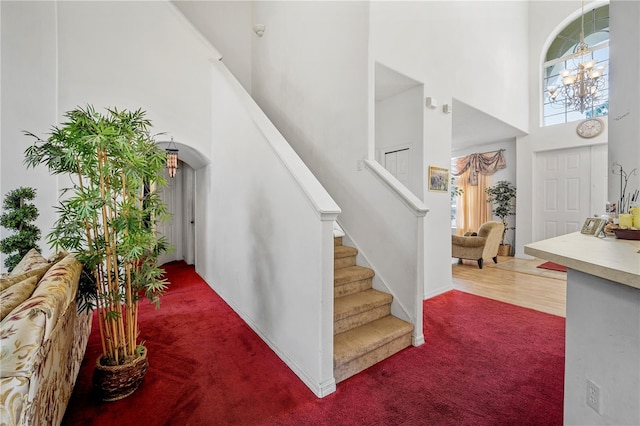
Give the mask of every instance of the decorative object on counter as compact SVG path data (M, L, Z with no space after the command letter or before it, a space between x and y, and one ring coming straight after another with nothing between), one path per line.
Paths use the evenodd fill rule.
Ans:
M632 192L627 192L628 181L630 177L636 174L637 170L635 167L631 172L627 173L619 163L615 162L613 164L613 174L620 175L620 195L617 212L621 214L629 213L631 206L640 200L640 191L636 190Z
M624 229L618 228L614 228L613 231L616 237L616 238L620 239L631 240L640 240L640 230Z
M0 252L8 255L5 259L4 266L8 268L8 272L11 272L20 261L30 250L34 248L40 251L37 243L40 238L41 230L32 223L38 218L39 214L38 210L34 204L27 202L34 199L36 195L36 189L29 187L20 187L7 193L2 205L3 212L0 218L0 226L15 232L0 241Z
M618 218L619 218L619 227L623 229L630 228L633 226L633 216L630 214L620 214Z
M48 241L53 247L71 251L84 266L78 292L79 308L89 310L96 309L103 353L97 361L116 370L140 358L146 364L147 353L140 339L138 319L139 300L144 296L158 307L167 284L163 270L158 267L157 259L167 248L166 239L156 232L156 225L169 216L157 190L167 184L162 175L166 157L165 152L159 149L148 131L151 124L143 110L135 111L108 109L106 114L99 114L91 105L65 113L66 122L52 130L51 136L45 141L30 133L26 133L37 141L25 151L25 163L31 167L46 165L52 175L67 175L74 180L72 187L67 189L58 206L59 216L52 231L48 236ZM100 379L94 382L97 393L104 400L113 400L130 394L139 383L136 376L147 367L137 370L133 386L128 379L109 380L108 388L102 389ZM122 389L113 389L115 383L126 383Z
M640 229L640 206L632 206L630 210L631 212L633 225L632 226L636 228Z
M586 219L581 229L581 233L587 235L593 235L598 236L603 230L607 222L603 219L594 217L591 217Z

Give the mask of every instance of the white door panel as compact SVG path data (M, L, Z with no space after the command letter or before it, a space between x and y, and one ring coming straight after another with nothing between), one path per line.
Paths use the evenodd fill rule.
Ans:
M181 213L178 201L179 197L180 173L177 174L175 178L169 178L166 168L163 175L167 181L167 186L160 189L160 197L165 204L171 216L165 221L157 225L157 232L166 238L170 249L159 257L158 261L159 265L181 259L180 246L181 239L181 234L179 225Z
M409 148L404 148L406 149L397 150L384 153L384 167L403 184L408 187L409 175Z
M397 171L396 176L400 182L401 182L406 186L408 186L409 176L409 149L405 149L400 151L397 151L396 170Z
M568 233L579 231L583 222L590 214L590 188L591 162L590 147L582 147L537 153L534 175L534 202L533 221L534 241L550 238Z

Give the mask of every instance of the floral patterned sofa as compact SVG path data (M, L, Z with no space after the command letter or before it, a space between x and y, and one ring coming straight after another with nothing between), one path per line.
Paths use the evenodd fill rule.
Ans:
M60 260L46 260L37 251L33 250L27 254L10 274L0 278L0 301L3 318L0 323L0 425L60 425L69 401L84 354L91 327L92 314L77 312L76 296L82 265L71 255L66 255Z

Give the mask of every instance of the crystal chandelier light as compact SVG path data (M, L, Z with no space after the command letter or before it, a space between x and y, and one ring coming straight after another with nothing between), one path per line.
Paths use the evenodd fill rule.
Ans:
M172 137L169 145L166 151L166 164L170 177L173 178L176 176L178 163L178 154L179 150L176 147Z
M605 86L605 82L602 77L606 66L600 66L596 67L596 61L590 58L592 51L584 40L584 0L582 3L582 15L580 41L575 48L569 59L574 62L575 68L571 69L566 69L560 73L562 83L562 87L550 86L547 89L549 98L552 103L561 103L568 108L584 113L585 109L591 108L599 103L602 92Z

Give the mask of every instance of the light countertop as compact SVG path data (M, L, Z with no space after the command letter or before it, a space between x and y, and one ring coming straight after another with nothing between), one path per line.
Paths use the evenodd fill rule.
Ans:
M640 240L628 240L618 239L614 237L598 238L591 235L586 235L576 232L532 243L526 245L524 250L526 254L563 265L569 268L640 289Z

